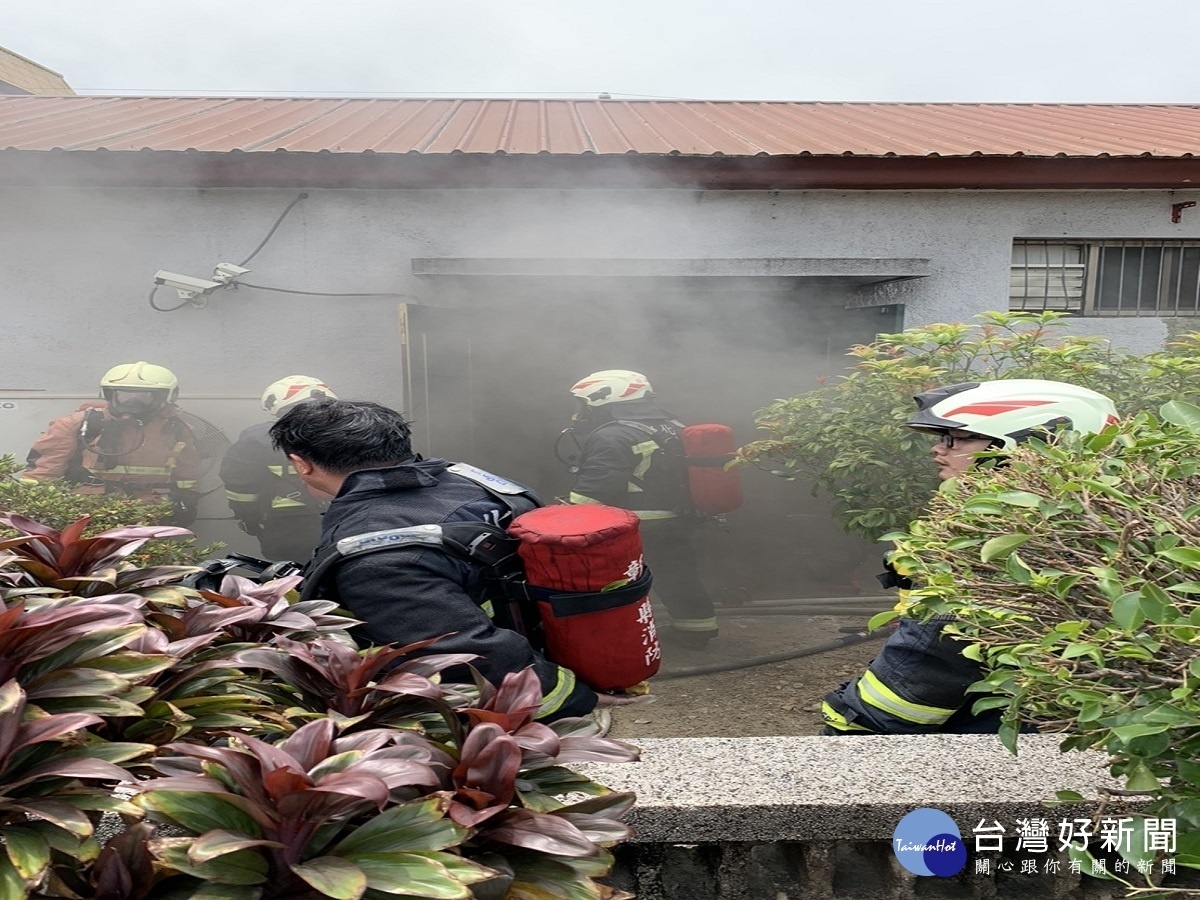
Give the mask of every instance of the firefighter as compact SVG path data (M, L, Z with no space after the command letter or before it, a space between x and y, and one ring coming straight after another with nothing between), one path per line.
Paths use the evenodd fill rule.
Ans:
M148 502L169 501L174 505L169 523L187 527L194 522L200 496L196 491L201 459L194 434L174 404L178 394L178 379L169 369L143 361L114 366L100 379L100 401L88 401L72 414L53 420L28 452L27 467L17 478L28 483L65 481L79 494L117 494Z
M636 703L637 697L596 694L571 671L544 658L521 633L493 623L487 576L481 565L432 545L432 537L402 542L394 530L465 523L506 528L519 506L523 512L540 505L536 497L521 485L471 467L466 476L444 459L424 459L412 451L410 426L399 412L367 401L320 400L292 406L269 430L275 447L285 453L302 481L319 495L333 498L322 522L322 536L309 571L304 593L337 601L362 622L357 632L366 642L404 644L441 637L420 654L465 654L486 680L498 685L505 675L533 667L544 692L537 717L541 721L588 715L598 708ZM340 557L344 547L349 549L334 568L324 568L330 556ZM463 673L449 669L446 678L459 681ZM355 544L373 551L360 553L348 547Z
M268 421L246 428L226 453L220 468L220 477L225 487L227 501L242 531L258 539L262 555L269 560L307 562L318 542L325 503L309 491L286 456L273 449L269 432L273 422ZM302 375L291 375L272 383L262 394L262 408L276 418L301 403L322 399L337 399L335 392L318 378Z
M938 615L926 622L903 616L865 672L825 696L821 711L826 724L821 734L996 733L1000 726L1000 710L990 710L975 716L970 710L980 695L967 693L968 686L984 677L984 667L962 655L967 643L941 632L954 617ZM1032 437L1051 439L1060 428L1094 434L1118 419L1111 399L1092 390L1061 382L1029 379L1015 379L950 385L916 395L917 410L906 426L938 437L931 451L940 481L956 478L974 465L979 453L1011 449ZM912 581L890 566L881 579L885 586L901 587L900 610Z
M603 370L581 379L569 389L578 404L573 419L575 429L582 437L576 482L566 501L573 504L599 503L631 510L638 516L646 560L654 575L655 590L670 613L670 625L659 633L666 642L692 649L704 649L718 633L713 602L698 575L693 536L699 520L691 500L681 436L684 425L657 405L649 380L642 374L627 370Z

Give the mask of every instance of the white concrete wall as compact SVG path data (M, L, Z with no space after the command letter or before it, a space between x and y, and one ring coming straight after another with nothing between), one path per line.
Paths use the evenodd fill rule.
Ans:
M900 285L896 296L907 305L906 325L962 319L1006 305L1010 248L1014 237L1200 238L1200 210L1186 211L1180 224L1170 224L1170 203L1200 196L1159 191L1055 192L731 192L574 190L311 190L250 265L249 284L342 292L400 292L429 300L436 289L411 274L411 259L421 257L928 257L933 275ZM304 372L324 377L345 396L367 397L398 406L403 402L396 299L307 297L248 290L217 293L205 308L154 313L146 301L157 269L207 277L217 261L240 263L253 250L297 191L255 190L11 188L0 190L0 298L4 332L0 392L89 393L104 369L118 361L145 359L170 366L181 378L183 394L242 397L219 424L236 434L265 384L285 374ZM1157 349L1167 333L1162 319L1077 319L1075 330L1107 334L1119 345L1140 352ZM511 339L519 355L571 351L568 339L533 328ZM0 451L25 452L26 435L4 437L0 419ZM782 393L745 398L746 417L754 409ZM638 326L635 322L603 322L615 337ZM155 298L161 306L178 302L173 291L163 289ZM577 329L596 327L581 308ZM828 304L840 310L842 301L831 289Z
M864 256L930 257L934 274L905 291L908 324L960 319L1005 305L1011 240L1016 237L1200 238L1200 212L1185 212L1182 224L1169 224L1169 204L1184 195L1165 192L903 192L469 191L338 191L311 191L252 264L248 282L313 290L408 292L428 296L429 288L410 275L410 258L449 256L713 257ZM188 390L210 393L240 392L270 372L341 367L346 354L363 363L363 375L397 380L395 302L387 299L321 299L247 291L216 296L208 308L153 314L145 303L154 271L164 269L206 276L217 261L241 262L295 194L283 191L153 189L137 190L8 189L0 192L0 247L4 260L0 299L5 310L4 388L24 387L73 392L114 359L143 356L170 360ZM1165 330L1157 320L1081 322L1139 351L1156 347ZM159 292L160 305L176 300L170 291Z

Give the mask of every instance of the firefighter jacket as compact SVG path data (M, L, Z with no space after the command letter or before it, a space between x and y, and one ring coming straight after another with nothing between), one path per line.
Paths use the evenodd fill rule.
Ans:
M78 485L79 492L110 493L116 491L141 499L184 495L195 491L200 473L200 457L193 431L180 416L177 407L169 404L145 422L132 418L112 417L104 401L91 401L72 414L54 420L32 446L27 459L27 467L18 477L23 481L40 482L62 480Z
M861 676L845 683L825 697L822 706L826 734L873 733L877 734L940 733L996 733L1000 727L1000 712L991 709L979 715L971 714L971 705L983 695L966 691L969 686L983 677L983 667L962 655L965 642L942 632L953 617L940 617L924 622L902 616L896 630L887 638L881 651Z
M970 685L984 677L984 667L962 655L967 644L958 637L942 633L954 616L938 616L922 622L902 614L910 605L908 594L913 587L912 581L885 559L887 570L878 577L883 587L900 587L900 596L896 608L902 613L895 631L886 639L882 649L861 676L845 683L824 697L822 712L825 723L823 734L990 733L999 731L1000 712L992 709L975 716L971 711L972 704L983 695L966 691Z
M220 467L220 477L225 487L227 500L236 518L253 531L270 519L299 516L319 516L326 505L310 493L285 455L273 448L269 432L273 422L264 422L245 429L226 453Z
M543 699L538 717L544 721L587 714L596 706L596 694L568 670L542 657L520 633L493 625L489 613L488 586L483 567L435 548L404 547L345 558L329 575L317 594L340 603L362 622L355 635L370 644L409 643L447 635L419 653L433 654L462 653L478 655L471 664L490 682L498 685L504 676L532 666L542 685ZM341 539L387 529L453 522L483 522L505 528L513 515L507 506L474 481L447 471L448 462L440 459L415 460L391 468L362 470L349 475L324 515L321 540L316 557ZM464 672L450 669L446 679L470 681Z
M643 519L663 519L693 513L681 436L684 425L648 401L630 401L620 404L614 415L619 417L599 425L586 436L582 446L576 483L568 498L570 503L598 503L629 509Z

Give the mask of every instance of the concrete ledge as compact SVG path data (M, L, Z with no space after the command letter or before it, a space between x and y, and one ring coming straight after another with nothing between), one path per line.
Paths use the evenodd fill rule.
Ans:
M1023 735L1014 757L991 735L926 735L912 736L645 739L637 743L643 754L640 763L577 766L613 790L634 791L639 799L628 820L637 830L636 842L707 843L738 841L890 841L897 821L913 809L926 806L940 808L957 821L966 836L980 819L998 820L1011 831L1017 818L1037 817L1054 821L1092 814L1099 799L1106 798L1105 815L1126 815L1140 804L1104 796L1104 789L1121 787L1106 771L1104 754L1096 752L1059 753L1057 735ZM1044 804L1059 790L1075 790L1089 802L1047 808Z

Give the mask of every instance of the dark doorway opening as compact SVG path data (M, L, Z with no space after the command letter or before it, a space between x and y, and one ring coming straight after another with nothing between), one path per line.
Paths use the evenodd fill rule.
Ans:
M650 287L589 286L567 279L520 285L500 279L470 279L468 284L438 279L435 305L403 308L406 413L413 418L417 449L424 454L463 460L531 485L548 500L569 490L572 477L555 457L554 446L574 407L567 389L581 377L599 369L626 368L647 374L662 405L687 423L719 422L732 426L739 444L755 439L754 412L772 401L814 389L818 378L842 371L847 347L900 328L901 306L845 309L854 287L831 279L809 279L797 284L758 289L750 278L718 285L666 278ZM876 547L842 533L829 516L826 500L812 497L807 486L751 468L742 470L747 504L729 517L725 527L706 526L700 538L707 582L718 600L815 596L876 591L875 585L862 583L864 573L878 562Z

